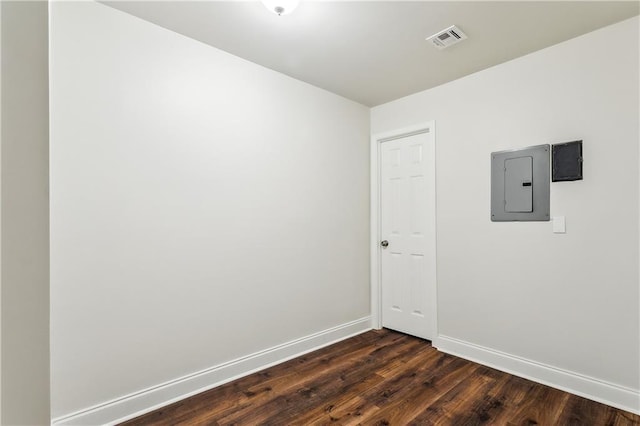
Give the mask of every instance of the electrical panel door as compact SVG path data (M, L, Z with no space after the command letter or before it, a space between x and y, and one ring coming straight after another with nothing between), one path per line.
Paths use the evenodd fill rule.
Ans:
M505 212L532 212L533 206L532 176L533 162L532 157L519 157L505 160L504 165L505 181Z

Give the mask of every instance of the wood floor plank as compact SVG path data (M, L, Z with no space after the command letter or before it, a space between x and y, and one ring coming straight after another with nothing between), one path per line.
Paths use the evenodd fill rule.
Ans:
M495 380L475 373L480 366L467 362L456 371L456 373L464 372L464 374L453 381L452 386L443 387L442 391L434 401L422 410L420 414L412 419L411 425L446 425L457 424L459 414L466 414L477 400L477 396L482 395L488 391L490 387L494 385Z
M570 397L568 393L539 384L535 384L527 394L526 401L521 402L516 408L508 423L519 425L523 424L534 425L540 425L553 424L553 422L557 422L561 414L564 410Z
M400 425L442 425L453 426L476 425L520 425L640 426L640 416L604 405L437 351L426 341L389 330L375 330L340 342L167 406L124 423L128 426L209 425Z
M432 402L436 400L447 390L452 388L470 375L477 366L467 361L436 352L437 356L434 363L430 365L425 365L425 369L418 370L416 376L411 380L397 383L385 384L385 392L376 399L376 403L381 409L370 421L374 423L380 423L407 424L429 406ZM403 386L399 391L393 388L398 385ZM435 365L440 365L442 368L431 368Z
M503 425L507 423L507 419L500 417L508 416L521 401L525 394L519 395L512 390L511 383L513 376L488 368L482 368L477 370L478 374L483 374L495 379L494 385L486 394L476 398L476 405L466 414L470 419L461 419L464 421L469 421L473 418L477 419L477 424Z
M558 422L562 422L563 425L572 425L576 426L590 423L605 425L630 426L639 424L638 416L619 410L613 408L575 395L569 395L568 401L562 413L558 418Z
M289 423L316 405L318 401L329 400L345 393L354 392L354 388L371 374L371 365L377 362L384 362L411 352L421 351L423 345L418 341L411 339L403 345L398 344L379 346L368 352L359 353L352 357L334 361L329 365L324 365L313 375L292 393L278 397L258 409L262 412L271 412L275 414L260 420L266 423L279 422ZM235 421L242 423L250 419L244 417L234 417ZM254 419L255 413L251 412L249 416ZM223 419L222 423L224 424L230 419Z
M311 408L301 415L291 420L294 424L302 425L315 424L313 425L334 424L346 424L354 421L357 423L362 421L380 408L372 404L368 404L359 394L368 389L377 385L385 379L377 374L366 378L354 387L351 392L336 396L326 399L327 403Z
M424 352L420 351L414 353L413 362L404 364L402 368L398 368L393 376L389 371L387 377L383 380L379 381L373 385L363 389L358 398L361 402L357 407L357 411L353 417L358 417L363 421L370 423L375 422L376 418L372 416L383 408L386 411L389 404L395 403L403 399L406 390L419 381L422 373L437 361L437 354L429 348L426 357ZM336 419L343 418L332 412L332 417ZM348 417L353 413L347 412Z

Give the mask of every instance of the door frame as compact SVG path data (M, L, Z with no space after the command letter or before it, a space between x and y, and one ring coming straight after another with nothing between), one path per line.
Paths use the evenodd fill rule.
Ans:
M382 299L381 295L382 289L381 280L381 263L380 259L381 253L380 242L382 237L381 232L381 163L381 144L385 142L428 132L432 134L434 143L431 148L425 154L435 159L436 151L436 141L435 120L387 132L373 134L371 138L370 151L371 158L370 215L371 234L370 245L371 278L370 282L371 294L371 325L373 329L382 329ZM437 271L434 267L433 276L434 287L428 290L433 302L432 322L433 326L432 335L432 343L438 337L437 306ZM434 200L432 204L434 212L434 220L431 225L435 236L437 218L436 201L437 197L436 190L436 166L434 160L434 167L430 172L432 176ZM434 253L437 261L437 242L434 241Z

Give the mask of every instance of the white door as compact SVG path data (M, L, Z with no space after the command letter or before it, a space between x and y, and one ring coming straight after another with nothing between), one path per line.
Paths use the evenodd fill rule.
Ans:
M382 326L430 340L435 337L436 282L435 223L435 149L433 132L426 132L381 142L380 235L380 269Z

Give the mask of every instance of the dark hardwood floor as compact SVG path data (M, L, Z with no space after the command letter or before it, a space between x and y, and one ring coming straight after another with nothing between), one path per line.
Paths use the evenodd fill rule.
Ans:
M389 330L371 331L186 399L129 421L124 425L304 425L336 424L341 425L521 425L640 425L640 416L629 413L437 351L426 341Z

